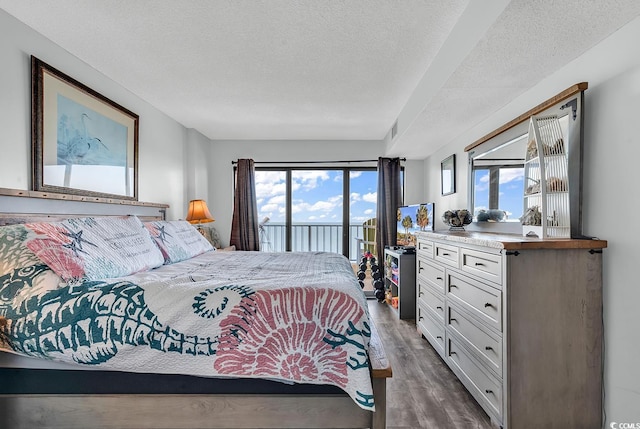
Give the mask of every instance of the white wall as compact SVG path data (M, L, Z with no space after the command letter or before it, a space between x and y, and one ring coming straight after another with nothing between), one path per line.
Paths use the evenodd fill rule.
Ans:
M556 73L544 79L532 89L424 161L427 185L424 198L436 202L436 214L451 208L467 207L467 157L464 147L569 86L584 81L589 82L589 89L585 92L583 233L609 241L604 253L605 401L607 428L611 422L625 422L640 423L640 335L637 330L640 323L640 284L635 268L640 260L640 250L636 222L640 209L637 186L637 173L640 154L638 119L640 112L640 56L637 46L640 35L640 19L636 19L623 28ZM440 161L453 152L458 156L457 193L446 197L440 197L439 173Z
M215 170L209 168L208 164L212 141L194 129L187 130L187 143L185 146L185 157L186 161L185 172L186 181L185 186L186 190L187 200L200 199L207 200L209 195L209 183L215 179ZM184 214L180 218L186 217L187 206L183 206ZM207 201L208 207L210 202Z
M138 192L140 201L170 204L168 218L182 217L186 207L184 150L187 130L182 126L128 91L6 13L0 9L0 56L2 60L0 70L0 188L31 189L31 81L30 56L33 55L139 115L139 155Z
M404 205L417 204L427 202L423 198L425 187L425 176L424 172L423 161L419 160L408 160L403 163L405 167L405 178L404 201Z

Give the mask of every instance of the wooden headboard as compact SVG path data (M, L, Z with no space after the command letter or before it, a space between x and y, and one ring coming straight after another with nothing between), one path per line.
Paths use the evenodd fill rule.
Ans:
M0 188L0 225L7 225L43 221L56 221L75 217L98 216L112 216L135 215L144 221L153 220L165 220L167 204L149 203L136 201L74 196L64 194L44 193L40 192Z

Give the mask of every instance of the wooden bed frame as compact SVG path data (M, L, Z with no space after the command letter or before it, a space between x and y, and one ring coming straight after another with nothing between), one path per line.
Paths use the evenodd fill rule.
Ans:
M0 426L15 429L70 429L103 428L116 429L151 428L155 429L220 428L361 428L386 429L386 380L392 373L375 327L372 332L369 354L376 407L376 412L364 411L346 394L327 395L239 394L234 395L180 394L121 394L60 395L56 394L0 395Z
M372 412L362 409L346 394L306 394L302 395L270 394L105 394L72 395L58 394L12 394L0 395L0 426L15 429L74 429L99 428L103 429L148 428L158 429L215 428L357 428L386 429L386 379L392 377L392 371L376 329L372 323L369 356L376 411ZM84 215L81 213L57 213L53 215L41 213L0 213L0 225L12 224L43 220L53 221ZM164 210L157 216L140 216L149 219L161 219L164 215ZM117 203L123 208L123 214L128 214L125 203ZM0 324L7 322L0 317Z

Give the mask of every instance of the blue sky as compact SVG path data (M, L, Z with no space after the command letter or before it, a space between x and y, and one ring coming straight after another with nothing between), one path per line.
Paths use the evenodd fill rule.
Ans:
M343 172L334 170L297 170L292 173L292 214L294 223L342 223L343 198ZM270 222L279 223L285 223L285 207L286 189L285 172L275 171L256 171L256 188L259 218L270 217ZM350 175L350 205L351 221L355 223L361 223L368 219L375 217L377 180L377 171L353 171Z

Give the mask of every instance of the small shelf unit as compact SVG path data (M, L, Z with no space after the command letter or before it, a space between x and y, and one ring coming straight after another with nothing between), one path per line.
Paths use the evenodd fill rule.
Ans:
M385 291L391 293L392 299L397 300L397 306L391 305L400 319L414 319L415 315L416 297L415 293L416 289L416 257L415 253L408 253L401 249L384 249L384 275Z
M525 161L525 181L523 202L525 217L529 220L523 226L523 235L536 235L541 238L554 237L560 238L571 236L571 224L567 146L564 140L562 130L557 116L532 116L529 125L529 142L527 146Z

